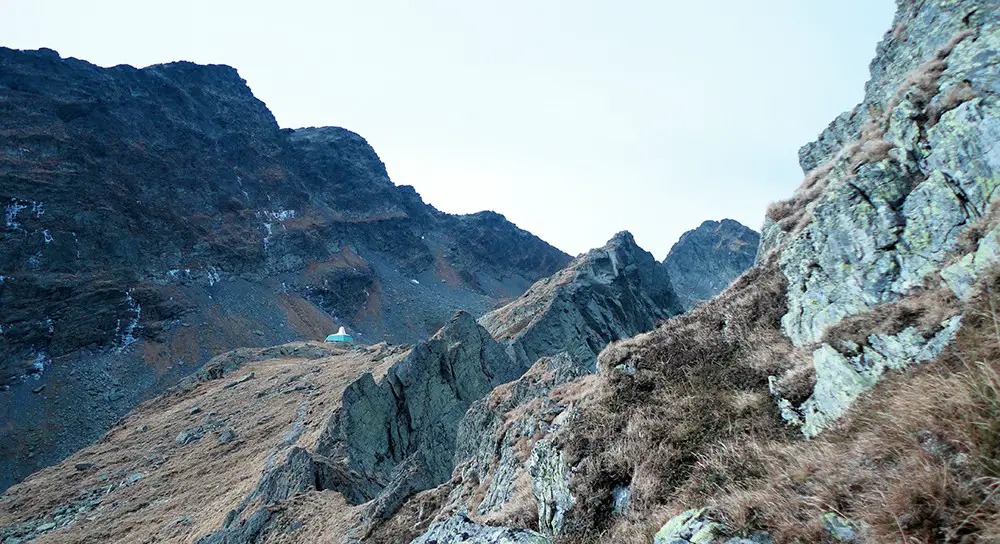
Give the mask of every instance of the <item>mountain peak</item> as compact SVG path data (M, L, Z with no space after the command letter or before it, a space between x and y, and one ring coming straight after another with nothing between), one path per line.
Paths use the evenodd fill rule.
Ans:
M753 265L760 239L760 234L732 219L724 219L720 221L705 221L695 229L685 232L671 249L663 263L670 276L673 286L685 309L690 309L699 302L711 298L723 290L738 276Z

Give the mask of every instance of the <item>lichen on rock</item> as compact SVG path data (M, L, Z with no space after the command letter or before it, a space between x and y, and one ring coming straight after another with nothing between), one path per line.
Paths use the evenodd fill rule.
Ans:
M412 541L411 544L551 544L551 540L540 534L528 530L489 526L474 523L467 516L459 514L454 516L443 522L435 524L424 534Z
M816 436L845 413L860 395L875 385L887 370L899 370L911 365L932 360L939 355L954 337L961 322L961 316L955 316L939 324L941 328L928 338L918 327L909 327L896 334L874 334L868 337L866 347L857 346L845 354L824 343L813 352L813 362L816 373L816 384L812 394L797 410L783 405L782 416L791 424L800 424L803 434L808 437Z
M566 512L573 507L574 500L569 487L569 475L563 455L550 440L540 439L533 448L528 463L528 470L531 477L532 487L538 506L538 519L539 525L545 533L556 535L561 533Z

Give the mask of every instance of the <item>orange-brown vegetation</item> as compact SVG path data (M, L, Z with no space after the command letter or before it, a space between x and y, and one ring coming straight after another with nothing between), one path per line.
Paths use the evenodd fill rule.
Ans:
M571 533L592 535L590 542L605 540L647 542L668 514L679 512L699 478L692 476L699 459L725 440L783 440L790 437L768 392L768 376L782 373L804 362L794 360L796 352L779 332L779 319L785 312L784 297L785 279L772 261L738 278L724 294L684 315L665 321L655 331L609 346L599 357L603 380L583 400L580 417L564 438L568 464L578 469L571 486L582 500L567 522ZM632 506L628 517L610 516L610 496L614 487L628 485L632 491ZM622 365L630 365L634 371L623 371Z
M0 507L0 526L14 526L26 522L54 520L53 515L60 507L100 499L96 504L36 540L40 544L52 542L193 542L199 537L218 529L229 511L237 506L253 489L272 455L279 458L292 444L311 449L325 425L327 415L338 406L344 388L365 371L379 372L397 360L399 354L383 345L360 350L349 350L327 344L296 343L286 347L330 356L284 356L253 363L254 355L276 349L247 350L252 360L229 375L161 396L141 405L106 434L99 442L80 451L61 464L42 470L8 490ZM339 542L356 511L336 492L320 492L300 496L279 506L280 514L302 521L296 533L288 533L284 541ZM199 439L182 445L176 438L183 432L199 428L203 434ZM225 429L233 430L236 436L227 442L219 440ZM297 422L302 432L289 434Z
M1000 536L1000 374L1000 320L997 313L997 282L965 313L963 326L953 347L935 363L892 376L863 397L846 419L843 426L808 442L776 443L751 442L738 445L725 454L716 453L700 459L697 471L712 474L753 473L753 478L726 482L709 499L736 527L767 527L783 542L820 541L822 534L819 516L831 511L852 520L874 542L997 542Z

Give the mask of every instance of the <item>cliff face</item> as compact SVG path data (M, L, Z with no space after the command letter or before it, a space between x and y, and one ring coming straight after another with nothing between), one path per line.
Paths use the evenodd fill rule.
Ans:
M788 311L782 319L782 330L795 345L811 347L818 381L814 395L795 414L785 413L811 436L842 414L856 397L890 369L935 358L955 335L960 323L959 311L939 311L935 323L906 323L894 331L871 330L862 345L832 345L826 335L846 319L872 312L879 307L943 288L943 295L927 304L947 307L949 296L968 300L972 285L995 259L994 202L1000 176L997 53L1000 37L996 3L964 2L901 3L891 34L880 45L863 102L847 118L835 122L813 143L800 152L805 167L813 167L787 212L773 213L765 239L777 240L780 268L788 280Z
M995 428L998 415L991 402L998 389L996 340L989 309L996 306L998 144L1000 6L996 2L943 1L900 2L894 25L878 48L863 102L839 118L799 155L807 178L792 198L769 208L756 265L716 298L648 333L611 345L601 353L598 387L561 399L562 405L583 407L560 428L549 434L549 458L563 459L537 497L539 527L559 517L559 534L589 542L593 533L611 540L661 543L807 541L875 542L965 539L984 542L995 539L1000 515L987 484L998 451L971 428ZM965 464L964 455L979 456L981 461ZM542 417L534 409L524 418Z
M684 309L689 310L699 302L712 298L731 284L733 280L755 263L760 234L730 218L721 221L706 221L697 228L684 233L668 254L663 263Z
M283 130L232 67L175 63L139 69L123 66L105 69L49 51L0 50L0 200L6 211L0 232L0 418L5 422L0 441L0 488L90 442L130 408L228 348L321 338L343 323L362 341L411 342L429 336L459 308L478 316L565 265L571 258L490 211L461 217L445 214L424 203L411 187L393 185L376 153L360 136L336 127Z

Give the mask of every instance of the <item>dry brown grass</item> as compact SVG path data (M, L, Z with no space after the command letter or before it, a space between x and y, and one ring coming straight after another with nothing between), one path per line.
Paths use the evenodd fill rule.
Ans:
M337 349L316 344L333 352L333 356L314 359L289 356L249 363L227 376L163 395L140 405L100 440L53 467L46 468L7 490L0 504L0 526L48 522L60 507L99 494L101 503L78 517L72 524L44 534L37 542L190 542L219 528L227 514L253 491L272 454L279 460L291 443L311 448L324 428L328 413L338 405L344 388L364 372L392 364L396 356L380 359L374 352ZM303 520L305 534L338 534L330 528L345 526L355 511L337 493L324 492L280 506L286 519ZM175 439L183 430L204 426L206 434L194 443L180 444ZM224 428L235 429L236 439L222 444L217 438ZM308 512L319 508L330 508L322 517L310 518ZM80 471L73 466L78 463L94 463L93 469ZM253 378L234 385L229 385L253 372ZM142 474L141 478L128 485L129 475ZM299 427L302 432L290 434L290 429Z
M652 332L611 346L601 354L602 383L595 396L588 403L564 443L568 462L577 471L571 485L580 501L569 514L566 527L573 534L589 534L591 539L612 538L616 541L646 541L654 525L689 492L696 465L720 441L754 436L767 441L788 436L768 391L767 378L796 366L791 357L794 351L778 332L780 318L785 312L785 279L772 261L743 275L722 295L688 313L665 322ZM618 485L632 486L631 512L628 519L612 517L610 507L612 490ZM634 377L615 368L626 363L635 367Z
M926 290L900 302L880 306L868 314L853 317L827 331L826 342L864 344L873 332L894 333L912 325L927 331L957 311L965 310L964 324L953 347L937 361L905 373L894 373L861 399L837 429L808 442L784 428L767 393L766 377L778 374L780 394L804 399L812 390L811 361L806 350L792 349L777 332L784 309L784 279L771 261L745 275L718 298L639 337L609 346L600 356L601 381L571 433L562 439L568 461L575 471L571 486L579 502L566 521L571 540L647 543L666 519L686 509L708 505L739 534L765 529L779 542L826 542L821 516L831 511L855 521L871 542L997 542L1000 537L1000 297L1000 281L990 279L970 306L939 290ZM633 507L625 516L611 513L611 490L620 485L631 485Z
M936 363L887 379L862 399L850 413L841 429L827 432L811 442L746 444L700 460L697 470L726 475L713 502L734 526L745 528L767 527L780 542L810 542L822 539L820 516L832 511L858 522L872 542L997 542L1000 537L1000 341L1000 323L996 309L998 283L992 283L991 291L981 295L964 319L964 325L953 348ZM730 474L750 474L742 482Z
M962 82L951 87L936 101L930 104L927 108L928 123L932 126L937 123L944 114L956 108L964 103L975 99L977 95L968 82Z
M935 331L941 322L958 313L961 308L961 303L949 288L942 286L933 288L920 290L903 299L880 305L867 312L847 317L824 332L821 342L830 344L838 349L850 344L861 346L868 345L868 338L875 334L894 335L909 327L915 327L922 331Z

